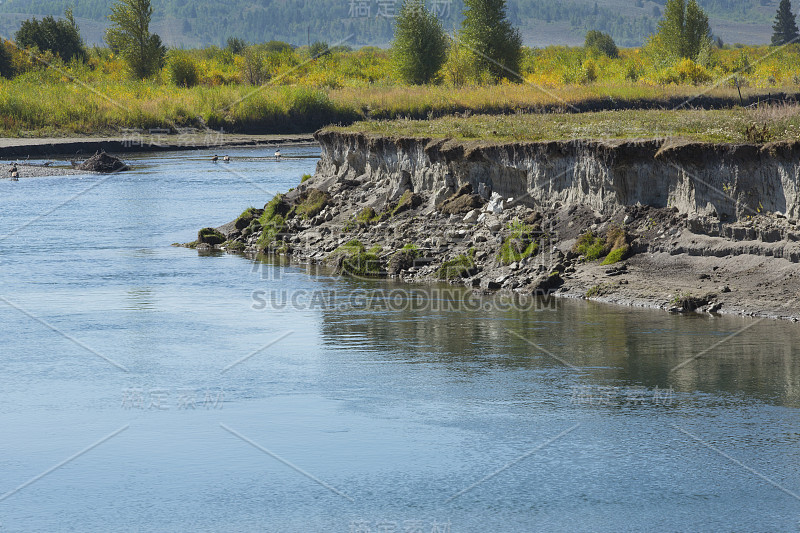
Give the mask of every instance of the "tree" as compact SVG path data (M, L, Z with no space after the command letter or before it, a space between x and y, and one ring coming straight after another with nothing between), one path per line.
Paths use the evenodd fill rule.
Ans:
M610 35L594 30L590 30L586 35L584 47L588 50L594 50L607 56L613 58L617 58L619 55L619 51L613 39Z
M790 0L781 0L773 27L773 34L771 42L773 46L779 46L798 41L800 37L794 14L792 13Z
M415 84L427 84L434 78L447 58L447 38L440 22L436 16L425 8L424 0L404 0L396 21L394 40L392 47L392 59L402 79L408 83Z
M36 48L43 52L49 51L58 56L66 62L70 61L74 58L85 59L86 53L79 29L72 15L71 9L67 9L64 20L57 20L51 16L45 17L40 21L35 18L23 21L15 37L16 44L22 48Z
M518 30L512 26L506 17L506 0L464 0L465 8L462 26L462 37L465 45L472 49L481 68L487 69L495 79L508 78L514 81L522 81L519 72L522 53L522 39Z
M659 24L659 29L657 34L658 40L668 53L678 58L685 58L696 59L703 47L710 45L711 35L708 17L694 0L667 0L663 17Z
M153 10L149 0L118 0L112 7L112 14L108 16L112 24L105 37L106 41L111 48L125 59L135 76L140 79L147 78L158 70L163 64L166 51L159 36L149 32L149 26Z

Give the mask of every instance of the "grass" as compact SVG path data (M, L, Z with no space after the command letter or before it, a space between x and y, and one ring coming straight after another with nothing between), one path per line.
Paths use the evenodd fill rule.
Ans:
M376 246L368 250L359 240L352 240L336 248L328 257L327 261L334 264L337 271L341 273L357 277L375 277L383 274L383 263L378 255L381 250L381 246Z
M640 110L610 111L564 114L529 114L500 116L482 115L467 117L444 117L432 120L402 120L359 122L346 127L333 128L339 131L358 131L380 135L425 138L450 138L460 140L490 140L506 142L591 139L666 138L674 137L697 141L724 143L760 143L783 140L800 141L800 105L782 104L751 109L699 110Z
M501 264L506 265L523 260L534 255L538 252L539 245L535 240L534 227L518 221L514 221L507 229L510 233L503 242L501 246L498 258Z
M336 52L311 61L303 49L265 57L268 83L260 87L247 84L243 73L245 57L214 48L183 51L197 63L199 78L195 87L181 87L170 83L167 69L148 80L131 80L122 61L109 50L93 49L87 62L66 64L54 59L54 69L45 68L7 43L0 43L13 54L16 76L12 79L0 78L0 134L6 137L119 133L121 129L205 127L232 132L284 133L307 132L331 123L349 124L355 121L438 117L455 114L506 114L596 110L612 107L672 107L699 95L690 105L736 105L739 101L738 91L729 81L736 77L745 99L778 91L796 91L800 76L800 44L778 49L764 46L715 50L703 66L687 60L666 63L645 49L625 49L617 59L599 57L581 48L552 47L526 50L521 73L525 83L479 84L454 85L445 78L441 85L407 86L397 78L388 51L369 49ZM654 132L647 121L658 116L630 116L596 115L591 126L556 117L553 125L546 124L554 115L541 122L506 122L507 127L466 120L460 126L440 124L431 130L434 134L465 138L480 138L496 130L495 138L516 139L677 135L697 133L704 138L734 142L745 135L746 121L729 131L731 121L725 118L715 130L715 116L683 125L685 114L673 122L663 117L654 122L662 127ZM395 132L389 122L375 127L393 133L431 134L423 128L407 125ZM787 132L770 126L769 136L797 138L797 129Z
M583 255L586 261L593 261L598 259L606 253L606 244L605 239L596 235L593 232L589 231L580 236L575 245L575 251L580 254Z
M318 215L327 205L331 197L326 193L317 189L311 189L308 193L304 193L299 204L294 207L295 214L305 219L311 219Z
M473 247L467 254L460 254L450 260L444 262L436 272L437 279L452 281L468 276L475 268L475 262L474 258L475 250Z

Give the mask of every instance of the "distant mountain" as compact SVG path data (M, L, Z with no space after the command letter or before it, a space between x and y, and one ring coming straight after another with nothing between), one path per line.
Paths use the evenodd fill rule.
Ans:
M297 45L320 41L358 46L368 45L387 46L392 37L392 17L400 7L401 0L209 0L153 0L154 14L153 28L168 45L190 47L223 44L228 37L238 37L250 42L281 40ZM656 28L665 0L508 0L509 18L521 29L525 43L531 47L552 44L581 44L586 30L595 29L610 33L620 46L639 46ZM771 35L771 23L777 10L778 0L698 0L709 14L713 32L726 42L752 44L768 43ZM90 44L100 43L112 0L0 0L0 35L8 38L17 30L21 21L32 16L60 15L71 5L85 39ZM448 30L459 27L463 0L426 0L427 5L435 10Z

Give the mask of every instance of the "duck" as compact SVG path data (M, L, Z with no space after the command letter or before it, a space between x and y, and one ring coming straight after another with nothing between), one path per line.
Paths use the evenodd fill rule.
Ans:
M10 177L11 181L18 181L19 174L18 171L16 164L14 164L11 169L10 172Z
M230 162L230 156L226 155L223 157L223 161L226 162Z
M280 149L275 152L275 159L276 161L280 161L281 155Z
M218 160L218 156L216 155L214 155L211 160L213 162L217 162Z

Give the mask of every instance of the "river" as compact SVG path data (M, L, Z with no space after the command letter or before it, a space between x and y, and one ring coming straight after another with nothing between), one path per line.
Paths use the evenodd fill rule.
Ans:
M286 190L314 171L316 147L284 147L282 163L266 160L271 148L229 149L233 162L212 164L204 151L132 156L133 171L119 175L0 180L0 369L0 531L338 531L343 532L624 531L798 531L800 524L800 333L796 324L731 317L685 316L568 300L509 301L477 298L464 289L339 278L323 270L225 254L204 255L170 244L193 240L199 227L225 223L249 206L261 206L276 192Z

